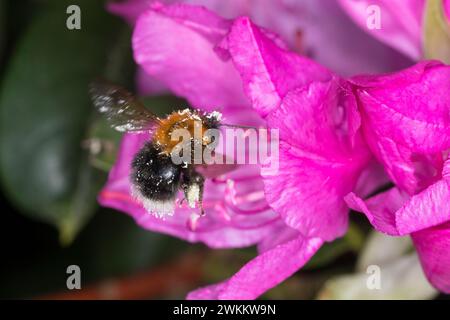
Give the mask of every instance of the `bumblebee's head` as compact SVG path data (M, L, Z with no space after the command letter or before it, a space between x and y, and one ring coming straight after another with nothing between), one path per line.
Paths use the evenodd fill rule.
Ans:
M203 125L208 129L218 129L220 125L220 120L221 122L222 115L220 112L216 111L213 111L209 113L205 113L202 117Z

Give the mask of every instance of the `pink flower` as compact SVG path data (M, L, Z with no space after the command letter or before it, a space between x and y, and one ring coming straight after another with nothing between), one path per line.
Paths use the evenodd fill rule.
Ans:
M344 196L354 188L362 169L369 163L370 155L359 131L360 116L358 112L356 102L348 83L312 61L280 48L260 29L251 23L248 18L240 18L235 21L225 43L236 68L240 73L243 80L245 90L252 102L253 107L266 120L268 127L280 129L280 170L276 175L272 175L263 168L262 173L266 190L266 198L273 209L281 215L289 226L300 231L304 236L319 237L326 240L332 240L346 231L348 209L343 200ZM320 190L327 190L325 198Z
M346 199L348 204L356 210L362 211L377 230L394 236L411 235L428 279L437 288L445 293L450 293L450 165L449 153L450 143L450 98L448 94L450 87L450 67L437 62L423 62L397 74L374 77L359 77L352 79L362 115L362 127L371 150L383 165L396 187L364 201L351 192Z
M381 41L391 46L406 55L415 60L420 60L423 55L422 41L423 33L423 20L425 4L426 0L339 0L343 8L358 25L369 34ZM369 7L374 5L380 7L381 29L369 29L367 26L367 18L372 13L367 11ZM450 0L441 0L448 19L450 21Z
M212 49L214 45L226 32L228 23L202 8L186 6L172 6L166 7L157 5L154 9L146 11L137 23L133 37L133 44L136 61L147 73L161 81L176 94L184 97L194 106L202 106L206 109L215 109L222 112L227 121L237 124L260 125L261 119L249 108L243 108L249 104L239 86L239 76L232 66L220 59ZM272 211L265 201L258 166L247 166L238 168L230 173L207 180L205 187L204 204L206 216L201 218L191 215L192 210L186 206L179 207L173 216L162 220L147 213L140 203L130 196L129 170L132 159L144 142L149 140L149 134L135 134L129 133L124 136L117 161L110 173L108 182L100 195L100 202L104 205L128 212L145 228L179 237L191 242L201 241L214 248L237 247L249 246L259 242L282 225L277 214ZM159 28L147 28L150 23ZM167 37L172 34L177 37Z
M375 170L362 171L370 164L371 157L359 130L360 119L355 98L348 83L311 61L286 50L276 44L266 32L252 24L247 17L235 20L228 35L219 47L228 53L244 82L244 89L251 100L253 107L265 119L268 126L280 130L280 171L274 175L263 166L261 173L264 181L266 198L271 207L276 211L290 228L290 232L279 233L275 241L278 245L258 256L227 281L195 291L188 296L192 299L213 298L254 298L298 269L324 241L331 241L345 233L348 221L348 208L343 197L353 190L364 193L357 185L359 179L368 189L378 186L383 176L370 176Z
M448 83L450 78L448 68L436 62L424 62L396 74L375 77L361 76L345 80L321 66L288 50L282 40L267 30L257 27L247 18L238 18L234 22L222 19L204 8L179 4L166 6L157 3L145 8L136 21L133 37L134 56L144 75L153 77L174 93L187 99L191 105L207 110L220 110L229 123L266 126L280 130L280 147L279 172L275 176L265 167L239 166L234 170L207 180L204 203L206 216L201 218L191 214L191 209L180 206L172 217L161 220L147 213L140 203L130 195L129 173L131 158L148 138L149 134L126 134L122 142L119 157L99 198L103 205L128 212L144 228L173 235L192 242L200 241L214 248L257 246L260 254L229 279L221 283L196 290L188 296L192 299L253 299L284 280L303 266L325 241L332 241L346 232L349 206L364 211L375 228L393 235L412 234L430 281L443 291L448 291L448 258L444 250L435 252L430 242L438 248L448 248L448 207L443 199L448 197L448 162L444 165L449 145ZM372 152L398 187L365 202L361 200L383 182L385 177L372 162Z
M205 217L191 216L192 209L179 207L173 216L162 220L148 214L139 202L130 195L129 171L131 159L148 138L149 134L126 134L123 139L118 159L98 199L103 205L127 212L144 228L173 235L192 242L200 241L213 248L240 247L258 244L259 255L227 281L192 292L189 299L254 299L300 269L320 247L324 241L330 241L346 232L348 209L342 197L353 190L363 197L378 185L380 177L372 170L362 171L371 159L359 130L359 116L353 96L346 83L319 65L285 50L286 46L274 34L252 25L246 17L233 22L220 18L204 8L184 5L163 6L157 3L139 16L133 35L133 45L135 60L146 73L162 82L174 93L187 99L192 105L208 110L216 109L222 112L228 123L280 127L282 146L280 176L270 176L263 169L264 185L259 166L241 166L226 174L207 180L204 197ZM253 110L242 89L243 85L257 112ZM292 111L292 121L286 121L285 114ZM246 59L252 59L247 67L241 64ZM277 213L268 205L264 190L270 202ZM286 196L281 192L285 183L287 190ZM363 188L356 187L358 179ZM262 58L268 63L264 69ZM252 79L252 74L258 74L258 78Z
M450 208L447 201L450 195L449 184L450 161L445 162L450 146L450 68L438 62L423 62L396 74L377 76L359 76L346 81L335 76L316 65L279 47L260 29L256 27L246 17L235 21L222 47L227 49L244 82L244 88L254 107L267 122L268 126L280 129L280 174L269 175L262 169L267 201L289 226L306 236L329 240L345 232L347 207L343 203L343 196L351 207L364 211L376 229L392 235L411 234L430 282L443 292L449 292L449 282ZM370 159L359 131L360 126L363 130L365 140L390 177L402 189L394 189L370 199L367 205L353 192L358 178ZM230 285L226 283L200 292L208 295ZM327 196L320 192L320 188L328 189Z
M136 25L133 40L136 61L148 74L162 81L175 93L186 98L194 106L201 106L205 109L219 109L229 123L259 126L263 121L250 107L241 88L241 81L231 62L224 61L213 49L226 33L230 23L218 17L205 9L198 7L176 5L168 7L157 6L142 15ZM129 178L130 164L133 157L145 141L149 139L149 134L126 134L123 139L117 162L111 171L106 185L99 196L99 201L103 205L127 212L144 228L173 235L191 242L201 241L213 248L242 247L257 244L269 255L277 255L280 250L276 245L284 240L274 235L296 235L266 203L259 166L242 166L227 174L206 181L204 199L205 217L191 216L192 210L185 207L178 208L173 216L162 220L147 213L140 203L131 196ZM226 290L216 297L247 298L254 298L293 273L306 262L322 243L320 239L300 239L285 245L292 251L299 251L297 258L291 257L292 262L284 261L289 267L275 277L268 274L269 280L261 282L260 288L254 288L252 293L233 289ZM148 28L149 24L159 28ZM250 288L255 285L248 281Z
M256 1L246 0L164 0L163 3L186 3L204 6L224 18L231 19L243 15L249 16L255 23L276 33L285 41L292 50L307 56L337 73L344 76L348 76L361 73L379 73L397 70L410 65L411 61L395 51L377 41L354 25L335 1L323 0L260 0ZM124 18L133 26L139 16L157 2L156 0L128 0L120 2L112 2L107 6L111 12ZM144 90L142 93L157 91L161 88L142 84L143 78L138 84Z

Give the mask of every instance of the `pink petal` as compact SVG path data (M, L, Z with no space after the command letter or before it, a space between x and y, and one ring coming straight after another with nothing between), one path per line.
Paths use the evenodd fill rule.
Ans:
M450 205L449 201L450 197L450 181L440 180L420 193L412 197L407 204L405 204L397 214L397 224L400 233L404 234L423 229L429 226L434 226L450 220Z
M343 200L343 195L351 189L351 185L355 183L350 177L346 177L341 168L329 169L333 164L326 161L311 160L295 154L296 150L281 142L280 147L279 170L278 174L273 174L264 175L264 170L262 171L265 185L266 198L272 208L282 216L287 225L298 230L305 236L319 236L329 241L344 234L347 228L348 220L348 209Z
M354 189L354 193L360 197L365 198L371 195L382 187L389 185L390 181L383 168L379 163L374 160L369 164L367 165L366 169L362 172Z
M348 128L345 115L347 111L345 102L339 98L340 87L338 82L315 82L301 89L299 88L288 93L279 108L271 112L266 119L270 128L280 129L280 142L279 169L275 172L264 166L262 170L267 200L271 207L282 216L288 226L298 230L306 237L319 237L328 241L335 239L346 231L348 220L348 208L342 197L354 189L360 174L370 157L368 152L360 137L356 139L354 151L345 128Z
M425 273L431 284L441 291L448 294L450 293L450 223L448 223L413 233L412 238L413 240Z
M150 75L168 86L172 92L187 99L193 106L208 109L232 106L244 106L248 104L243 94L239 77L232 65L231 61L225 62L214 52L213 48L227 32L229 23L203 8L178 4L165 7L160 5L142 14L136 24L133 36L133 49L136 62Z
M443 0L444 10L444 11L449 22L450 24L450 0Z
M422 23L421 24L424 6L424 0L402 0L398 1L386 0L339 0L340 4L359 26L369 34L407 55L415 60L419 60L422 54L421 49ZM375 5L380 8L381 20L381 24L380 29L369 29L367 25L368 17L374 13L367 11L370 5Z
M410 68L394 74L379 76L362 76L353 78L353 82L358 86L358 96L365 113L376 129L379 135L386 135L408 147L413 151L430 153L440 151L450 147L450 115L449 111L450 99L449 91L450 87L450 67L438 62L430 61L420 63Z
M391 235L397 236L403 234L399 232L396 219L396 213L402 206L404 202L408 200L408 195L395 188L393 188L388 191L379 194L365 201L354 194L353 192L348 194L345 199L349 207L356 211L363 212L376 230Z
M331 76L324 68L307 59L282 49L267 37L267 35L258 28L248 18L245 17L236 19L230 32L228 38L229 51L233 61L243 80L244 84L244 88L254 107L264 117L271 111L279 106L285 94L290 90L296 87L306 84L311 81L311 79L327 81Z
M377 74L405 68L411 64L411 60L404 55L374 38L363 29L358 27L346 14L338 1L320 0L304 0L302 1L291 1L293 7L298 7L296 23L300 25L304 40L306 52L310 58L340 75L346 77L364 73Z
M168 90L166 86L157 79L147 74L142 68L138 68L136 74L136 89L140 96L144 96L148 95L167 94Z
M437 62L423 62L396 74L380 76L362 76L353 78L352 82L357 86L355 91L357 95L362 115L362 120L365 136L373 152L385 167L392 180L400 187L412 194L422 190L428 185L437 180L443 162L440 152L450 147L450 115L449 111L450 99L448 92L450 85L450 68Z
M309 60L298 56L279 47L262 31L251 23L248 18L236 19L228 38L228 49L236 66L241 73L247 93L253 102L253 106L261 115L266 117L268 126L279 130L280 140L279 169L275 172L266 166L262 170L267 200L272 208L281 215L288 226L297 230L307 237L319 237L325 240L332 240L345 232L348 220L347 213L348 209L342 197L353 189L363 168L370 156L359 133L360 119L355 100L347 83L340 80L324 69Z
M274 248L279 245L298 238L300 235L299 231L289 227L283 222L279 224L278 228L274 230L271 236L265 238L257 244L258 253L261 254Z
M312 58L319 63L344 76L348 76L360 73L375 73L386 72L404 67L410 64L409 60L389 47L372 38L350 21L338 4L334 1L302 0L302 1L244 0L225 1L221 0L185 0L180 2L196 5L202 5L225 18L234 18L247 14L256 24L269 29L278 34L294 51ZM126 0L118 2L108 2L109 11L122 17L130 24L134 25L139 15L151 7L157 1L149 0ZM174 0L163 0L164 4L178 2Z
M130 25L134 25L136 21L140 14L149 9L155 1L153 0L128 0L126 1L121 1L119 2L115 1L111 1L107 3L107 7L108 11L121 17L127 21Z
M355 210L362 211L377 230L395 236L408 234L444 223L450 220L450 204L448 200L450 197L450 177L447 175L440 180L433 184L423 191L411 197L397 188L393 188L385 192L364 201L353 193L346 196L346 200L349 206ZM450 161L447 161L446 171L450 165Z
M198 289L190 293L187 298L192 300L209 299L218 299L223 300L238 299L240 300L255 299L266 291L275 286L290 276L303 266L320 247L324 241L318 238L307 239L301 236L297 238L281 244L259 255L248 263L232 277L228 280L219 284Z

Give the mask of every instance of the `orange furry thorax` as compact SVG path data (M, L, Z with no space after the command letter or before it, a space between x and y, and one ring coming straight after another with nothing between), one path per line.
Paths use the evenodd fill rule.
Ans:
M188 130L193 140L194 136L194 129L197 125L201 130L201 136L208 129L205 125L202 116L195 112L188 109L180 111L175 111L170 114L164 119L160 119L160 123L154 133L152 140L161 148L161 152L166 154L170 154L175 146L181 142L181 140L172 140L172 131L179 129L183 129Z

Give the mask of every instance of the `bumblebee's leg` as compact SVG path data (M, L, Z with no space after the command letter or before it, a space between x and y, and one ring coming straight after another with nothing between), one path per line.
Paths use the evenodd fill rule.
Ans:
M204 212L202 203L203 199L204 183L205 179L200 173L196 172L194 168L190 166L183 172L182 189L183 189L185 198L188 204L191 208L195 208L197 202L201 211L201 215L204 215Z
M197 177L196 178L198 182L199 186L199 199L198 201L201 215L204 216L205 214L203 206L203 199L204 185L205 179L202 174L197 173Z

